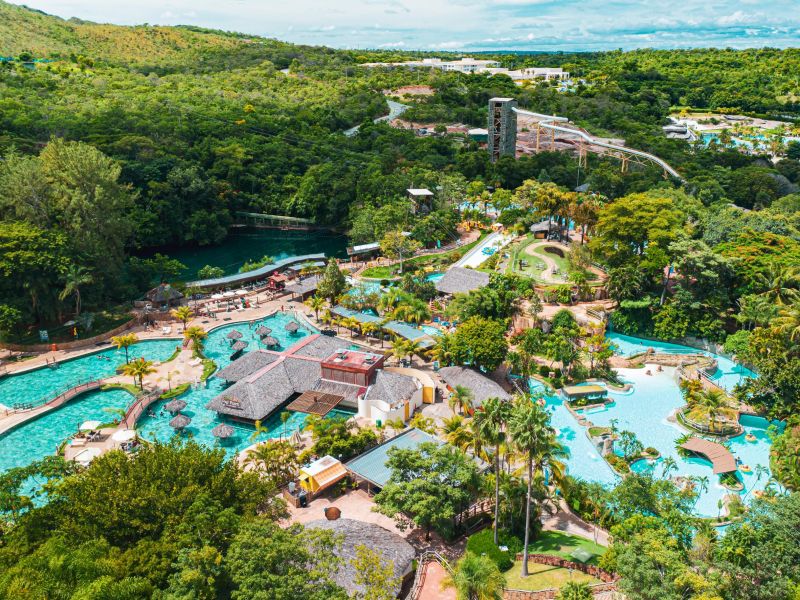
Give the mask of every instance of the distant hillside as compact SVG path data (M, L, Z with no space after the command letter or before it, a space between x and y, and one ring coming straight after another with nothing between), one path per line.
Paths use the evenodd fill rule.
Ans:
M225 32L185 26L178 27L122 26L93 23L76 19L65 20L27 7L14 5L0 0L0 56L16 56L23 52L30 52L35 58L67 58L72 54L85 56L93 60L133 66L142 70L146 67L162 72L178 66L206 70L220 68L231 68L270 59L279 67L290 63L296 47L286 43Z

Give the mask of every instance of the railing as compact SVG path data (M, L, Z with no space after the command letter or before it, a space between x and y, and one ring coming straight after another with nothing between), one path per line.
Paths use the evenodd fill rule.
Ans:
M22 412L35 409L42 406L55 404L64 402L79 394L89 390L99 388L101 384L101 380L88 379L75 384L62 388L53 396L49 394L31 402L20 402L12 405L12 411L17 412Z
M418 559L414 582L409 593L406 597L406 600L416 600L418 597L424 585L425 579L425 568L427 563L431 561L437 561L451 576L453 572L448 562L442 555L435 551L429 550L422 553Z
M457 526L466 520L478 515L490 513L494 507L494 499L485 499L475 503L454 517L454 521Z
M143 394L139 395L127 409L125 415L121 421L125 428L133 428L141 414L155 401L164 393L161 389L156 389Z

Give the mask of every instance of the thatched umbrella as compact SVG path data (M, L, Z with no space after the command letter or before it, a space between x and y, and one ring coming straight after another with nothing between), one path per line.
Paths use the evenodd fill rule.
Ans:
M285 325L285 329L290 333L296 333L299 329L299 328L298 324L292 321L291 321Z
M211 431L212 435L216 437L221 439L225 439L230 437L235 434L235 430L229 425L225 424L221 424L214 427Z
M173 428L179 430L183 429L188 426L191 422L191 418L181 414L177 414L168 424Z
M179 399L175 399L167 403L164 407L167 411L173 414L179 413L182 410L188 405L185 401Z
M230 340L238 340L242 338L243 334L237 330L232 330L234 331L229 332L226 337Z
M271 336L268 336L263 339L262 340L264 344L268 347L275 347L279 346L279 341L275 338Z
M231 348L234 352L238 352L244 350L249 344L249 342L241 341L236 341L231 347Z
M272 330L269 328L265 326L261 325L255 331L256 335L260 336L261 337L269 336L271 334Z

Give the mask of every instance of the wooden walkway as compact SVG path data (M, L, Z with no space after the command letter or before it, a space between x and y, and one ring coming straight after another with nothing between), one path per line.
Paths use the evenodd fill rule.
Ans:
M134 428L138 419L151 404L158 399L163 394L163 390L159 389L155 389L137 397L134 401L128 408L125 415L121 421L120 426L126 428Z
M60 393L53 398L43 403L18 403L13 406L9 414L20 418L11 418L6 420L0 427L0 434L6 433L5 432L42 414L69 402L76 397L87 392L101 388L102 380L93 380L80 383Z

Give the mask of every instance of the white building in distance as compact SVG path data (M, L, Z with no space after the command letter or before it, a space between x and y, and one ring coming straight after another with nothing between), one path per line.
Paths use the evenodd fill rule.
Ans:
M446 61L439 58L425 58L421 60L390 63L365 63L361 66L372 68L378 67L391 68L400 67L438 69L445 72L458 72L467 74L486 73L493 75L500 74L507 75L517 83L521 83L525 81L542 80L546 81L555 80L565 81L570 79L570 73L565 71L561 68L541 67L536 67L512 70L498 66L500 62L492 60L481 60L463 56L460 60Z

